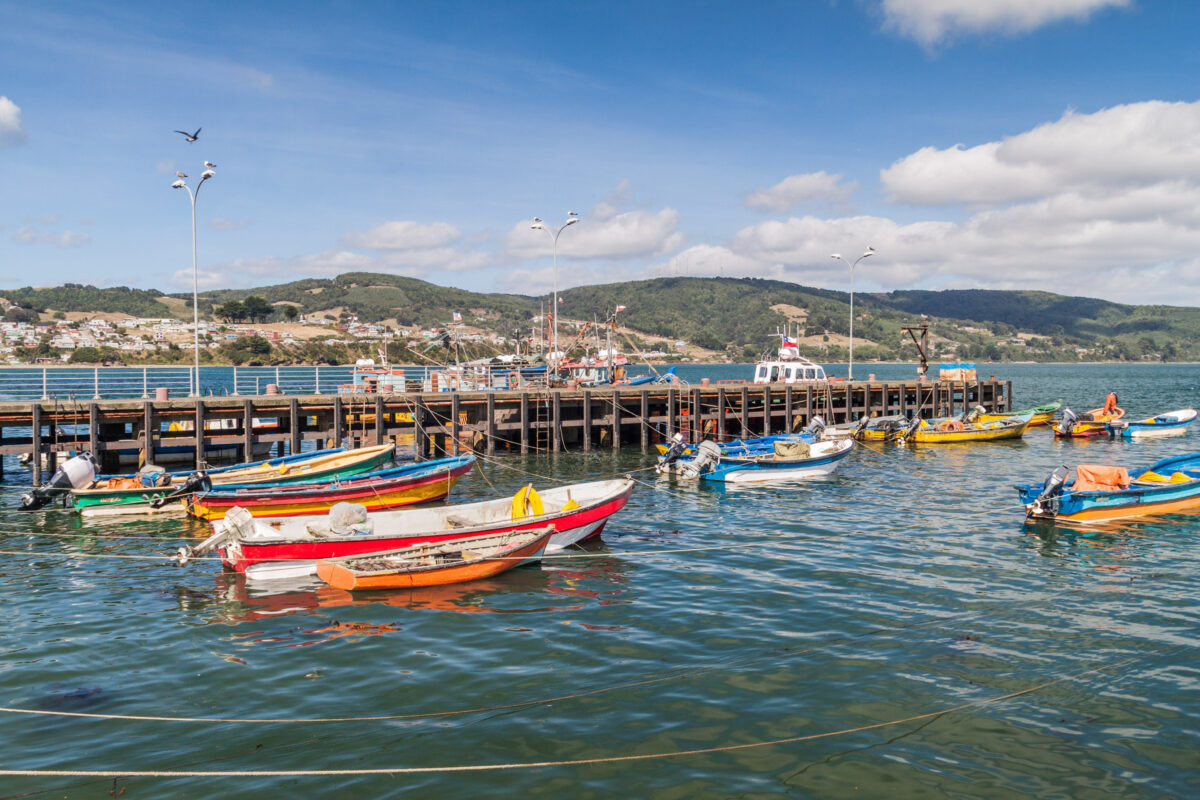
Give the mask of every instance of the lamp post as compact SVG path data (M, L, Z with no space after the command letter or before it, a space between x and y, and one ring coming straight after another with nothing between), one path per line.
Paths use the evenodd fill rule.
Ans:
M553 298L552 305L553 321L551 349L551 357L553 361L553 370L557 374L558 354L558 338L557 333L558 311L557 253L557 241L560 234L569 226L579 221L579 215L575 212L568 212L568 218L557 230L552 232L540 218L535 217L531 226L532 230L545 230L552 238L553 256Z
M854 269L860 261L875 254L874 247L868 247L864 253L852 263L851 263L839 253L831 254L831 258L843 261L850 267L850 321L849 346L848 379L853 381L853 337L854 315Z
M211 167L209 162L205 162L207 169L202 173L194 192L184 181L188 176L180 171L176 173L178 179L172 184L172 188L183 188L187 190L191 203L192 227L193 292L194 308L194 360L193 395L198 397L200 393L199 368L198 290L197 243L196 224L196 201L200 188L205 181L215 176L215 172Z

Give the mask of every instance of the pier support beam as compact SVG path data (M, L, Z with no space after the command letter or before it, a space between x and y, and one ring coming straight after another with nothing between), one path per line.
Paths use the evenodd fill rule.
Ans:
M592 395L590 391L584 389L582 400L582 450L586 452L591 450L592 444Z
M145 400L143 411L143 456L139 468L144 464L153 464L155 455L155 417L153 401Z

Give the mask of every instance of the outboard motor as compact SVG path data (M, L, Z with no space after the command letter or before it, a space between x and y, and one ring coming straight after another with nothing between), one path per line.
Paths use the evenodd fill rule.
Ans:
M1078 417L1070 408L1064 408L1059 425L1059 432L1065 435L1070 434L1073 430Z
M812 437L814 441L820 440L826 426L825 422L820 415L814 415L811 421L801 432L806 433Z
M905 444L907 440L919 427L922 421L920 417L916 415L914 415L905 429L898 434L896 442L900 444Z
M1057 503L1056 499L1062 492L1069 475L1070 469L1066 464L1053 470L1044 482L1042 492L1027 507L1027 513L1038 516L1053 516L1057 511Z
M705 440L698 445L696 454L693 458L679 463L678 470L682 476L689 478L696 478L716 465L719 461L721 454L721 449L717 444L709 440Z
M213 523L213 534L196 546L189 545L178 548L176 555L176 565L185 566L193 559L202 557L211 551L239 537L251 537L255 532L255 524L252 515L243 507L235 506L226 513L224 518Z
M656 474L662 474L670 469L671 465L681 456L686 448L684 438L682 433L677 432L672 438L672 443L667 451L659 460L655 468Z
M96 468L92 455L88 452L83 452L64 462L51 478L40 487L21 496L21 510L35 510L43 507L57 497L63 496L73 489L81 489L92 484L95 480Z
M213 486L212 481L208 473L202 470L191 474L174 490L158 499L151 501L151 507L157 509L176 499L196 493L212 491Z
M858 439L866 429L870 421L869 417L864 413L859 419L852 432L851 438Z
M964 411L961 418L964 423L973 422L979 419L982 415L986 413L986 408L980 405L977 405L972 408Z

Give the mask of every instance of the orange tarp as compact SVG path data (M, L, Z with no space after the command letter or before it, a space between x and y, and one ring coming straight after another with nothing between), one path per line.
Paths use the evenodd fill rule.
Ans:
M1076 466L1077 477L1073 487L1074 491L1112 491L1128 489L1130 483L1129 474L1125 468L1100 465L1081 465Z

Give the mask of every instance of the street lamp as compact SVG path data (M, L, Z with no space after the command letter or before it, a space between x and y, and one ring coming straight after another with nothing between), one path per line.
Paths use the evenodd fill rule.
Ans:
M554 266L553 289L553 319L551 357L554 361L553 368L556 374L558 361L558 338L557 334L558 312L557 252L557 240L563 230L579 221L579 215L573 211L568 213L568 219L553 233L540 218L535 217L530 229L546 231L551 237L553 245L553 262Z
M210 166L210 161L204 164L210 167L203 172L194 192L184 181L188 176L180 171L176 173L178 179L171 184L172 188L183 188L187 190L191 202L192 222L193 289L194 311L194 378L192 395L198 397L200 393L199 366L198 288L198 280L196 232L196 199L201 186L207 180L215 176L215 172Z
M831 254L831 258L841 260L849 266L850 270L850 322L849 345L848 379L853 381L853 352L854 300L854 269L860 261L875 254L874 247L867 247L866 252L852 263L851 263L839 253Z

